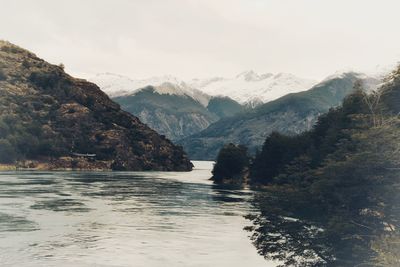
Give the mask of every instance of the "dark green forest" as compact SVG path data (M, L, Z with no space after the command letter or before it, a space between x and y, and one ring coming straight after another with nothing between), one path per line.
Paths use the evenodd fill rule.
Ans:
M400 67L386 79L384 86L373 92L368 94L363 90L361 81L355 84L353 93L345 98L342 105L321 116L312 130L298 135L290 136L274 132L267 137L261 150L249 164L249 180L251 185L262 189L262 193L256 195L252 202L260 213L247 216L253 223L248 229L252 234L252 240L259 252L268 259L278 260L284 266L400 266L399 243L400 209L400 119L398 115L400 108ZM217 161L218 168L230 169L230 166L223 166Z

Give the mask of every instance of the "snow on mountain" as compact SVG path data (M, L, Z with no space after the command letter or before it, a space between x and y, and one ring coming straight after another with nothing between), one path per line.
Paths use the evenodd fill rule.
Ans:
M190 87L186 84L183 82L179 84L175 83L167 82L165 82L160 85L156 86L154 86L155 92L156 92L160 94L179 95L183 95L191 98L198 101L201 104L205 107L207 106L211 97L212 96L208 95L201 91ZM135 92L138 92L142 89L140 89Z
M299 78L291 74L286 73L272 74L273 73L258 74L253 71L245 71L233 78L215 78L204 80L193 80L189 83L191 87L197 88L210 95L215 96L217 95L228 96L242 104L254 105L256 103L265 103L271 101L287 94L307 90L317 83L317 81Z
M368 92L375 90L381 86L384 78L387 74L385 71L385 73L381 72L371 73L364 73L358 72L350 69L346 69L344 70L336 71L335 73L327 77L323 80L321 81L320 85L322 85L326 82L328 82L333 79L342 79L346 76L350 74L351 74L358 79L362 80L362 85L364 89Z
M179 95L185 95L196 100L204 106L206 107L211 97L208 95L201 91L191 87L183 81L175 77L166 75L167 76L154 77L147 79L141 79L135 80L121 75L109 73L102 73L88 79L96 84L107 94L111 97L115 97L133 95L149 86L153 86L156 92L160 94Z
M134 94L138 90L150 85L155 87L156 91L161 94L167 94L186 95L195 99L206 106L211 96L227 96L240 103L252 107L271 101L287 94L307 90L317 83L316 81L300 78L288 73L271 74L271 73L259 74L253 71L245 71L232 78L217 77L205 79L194 79L187 82L172 76L166 76L154 77L147 79L139 79L135 80L124 76L110 73L104 73L96 75L89 80L99 85L101 89L111 97L114 97Z
M147 79L139 79L135 80L122 75L115 74L111 73L102 73L88 79L96 84L107 94L111 97L123 96L124 95L129 95L133 93L139 89L150 85L153 86L158 86L164 83L169 83L179 85L183 83L183 81L181 81L175 77L171 76L166 76L154 77Z

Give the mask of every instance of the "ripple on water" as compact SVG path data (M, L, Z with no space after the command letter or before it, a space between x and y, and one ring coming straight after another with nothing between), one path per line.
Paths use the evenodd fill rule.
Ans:
M7 267L75 266L80 267L105 266L134 267L161 267L165 266L184 267L200 267L217 266L221 267L260 266L270 266L260 257L243 230L247 223L243 217L250 209L247 200L252 197L252 192L233 186L214 186L209 180L211 163L207 168L197 169L188 173L176 173L154 172L143 173L111 172L50 172L46 173L32 172L0 173L0 265Z
M34 222L22 216L11 215L6 213L0 212L0 232L25 232L39 230L39 229L38 225Z
M38 201L34 204L30 206L30 208L40 210L62 211L84 212L88 212L90 209L86 207L84 203L73 199L49 199L51 200L46 200Z

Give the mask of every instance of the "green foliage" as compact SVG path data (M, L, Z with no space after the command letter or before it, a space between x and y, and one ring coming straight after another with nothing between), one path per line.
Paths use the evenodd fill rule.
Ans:
M35 159L42 156L55 155L59 155L58 149L61 144L56 145L59 141L55 138L52 140L45 138L42 127L39 123L34 121L30 115L30 109L26 110L20 105L21 109L19 115L20 116L8 114L0 115L0 139L2 142L2 146L1 150L2 156L0 156L0 163L10 163L16 160ZM22 121L23 117L26 121Z
M264 143L265 137L275 131L278 131L283 134L292 135L308 130L315 122L319 114L326 113L331 108L340 105L345 96L349 95L353 91L353 87L358 75L355 73L348 73L340 77L334 78L320 83L307 91L296 93L286 95L280 98L257 107L253 109L238 113L233 116L224 118L214 123L199 133L191 136L179 141L189 153L192 158L214 160L223 144L230 142L237 144L243 144L247 146L251 154ZM197 146L199 142L203 146Z
M9 141L4 139L0 139L0 163L14 163L14 162L16 159L16 153L13 146L12 145Z
M305 134L297 136L289 136L283 135L277 132L273 132L266 140L264 144L261 152L257 154L252 166L251 171L252 183L264 183L272 182L273 178L275 177L283 171L286 165L297 157L306 149L309 144L309 134Z
M216 163L212 171L213 177L214 182L220 182L225 179L230 180L237 178L242 178L239 177L248 166L249 162L249 158L247 153L247 149L243 146L239 146L232 144L228 144L223 147L220 151L218 155Z
M253 231L253 241L260 253L267 258L280 260L284 266L338 266L342 267L363 266L373 266L379 257L381 262L386 255L392 257L391 262L399 262L387 245L377 245L380 237L399 233L400 221L400 118L387 108L386 100L380 102L379 113L383 115L378 125L374 119L375 113L370 108L371 98L380 97L383 90L388 90L393 95L400 90L400 84L391 83L390 89L384 88L368 97L361 90L357 90L345 99L342 106L331 110L320 118L312 131L301 135L289 137L274 133L268 137L261 152L257 156L251 168L251 179L257 183L269 184L268 193L257 196L254 200L254 205L259 208L261 215L249 217L255 225L248 230ZM389 103L394 102L391 97Z
M331 109L328 113L320 116L312 131L306 132L302 134L293 136L289 136L274 132L267 138L260 153L256 157L251 169L251 175L253 183L258 183L267 184L273 182L278 176L283 174L292 161L299 157L307 157L310 161L310 167L314 168L320 166L328 155L337 150L338 145L349 141L351 130L355 128L365 127L366 123L362 116L367 116L368 110L364 102L365 95L362 90L357 90L353 93L345 98L341 107Z

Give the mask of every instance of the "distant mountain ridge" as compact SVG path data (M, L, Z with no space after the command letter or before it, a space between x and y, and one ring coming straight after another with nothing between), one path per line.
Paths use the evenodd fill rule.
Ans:
M362 74L353 72L349 73L341 73L333 76L316 85L309 90L301 92L289 94L270 102L263 104L252 110L247 111L228 118L222 119L210 125L207 129L179 141L192 159L214 160L219 150L224 144L231 143L246 145L253 152L262 145L267 135L274 131L276 131L287 134L295 134L311 129L319 115L326 112L332 107L339 105L345 96L349 94L353 89L354 82L360 79L364 81L370 90L378 85L380 81Z
M240 104L226 97L212 97L205 94L194 89L190 90L183 86L170 83L164 83L158 86L149 86L135 91L129 95L121 95L112 99L120 104L123 109L137 116L145 123L158 132L173 140L177 140L201 131L206 128L212 123L222 118L234 115L244 109Z
M259 74L253 71L245 71L232 78L222 78L220 77L202 80L193 80L189 82L190 86L198 89L210 95L216 96L220 95L229 97L242 104L254 106L274 100L287 94L307 90L317 83L317 81L300 78L292 74L284 73L273 74L271 73Z
M167 75L158 77L154 77L147 79L132 79L126 76L112 73L100 73L88 79L89 81L93 82L99 86L105 93L111 97L115 97L127 95L130 95L136 91L147 86L159 86L164 83L169 83L177 85L181 85L183 82L172 76Z
M101 89L111 97L116 97L130 95L136 91L147 86L151 86L158 87L165 83L173 84L177 88L183 89L191 94L195 98L204 94L209 96L221 96L231 98L241 104L253 107L266 102L271 101L289 93L298 92L310 89L318 81L300 78L291 74L285 73L271 74L273 73L258 74L253 71L245 71L232 78L216 77L204 79L194 79L185 81L169 75L149 78L150 79L132 79L118 74L106 73L98 74L90 78L89 80L99 85Z

